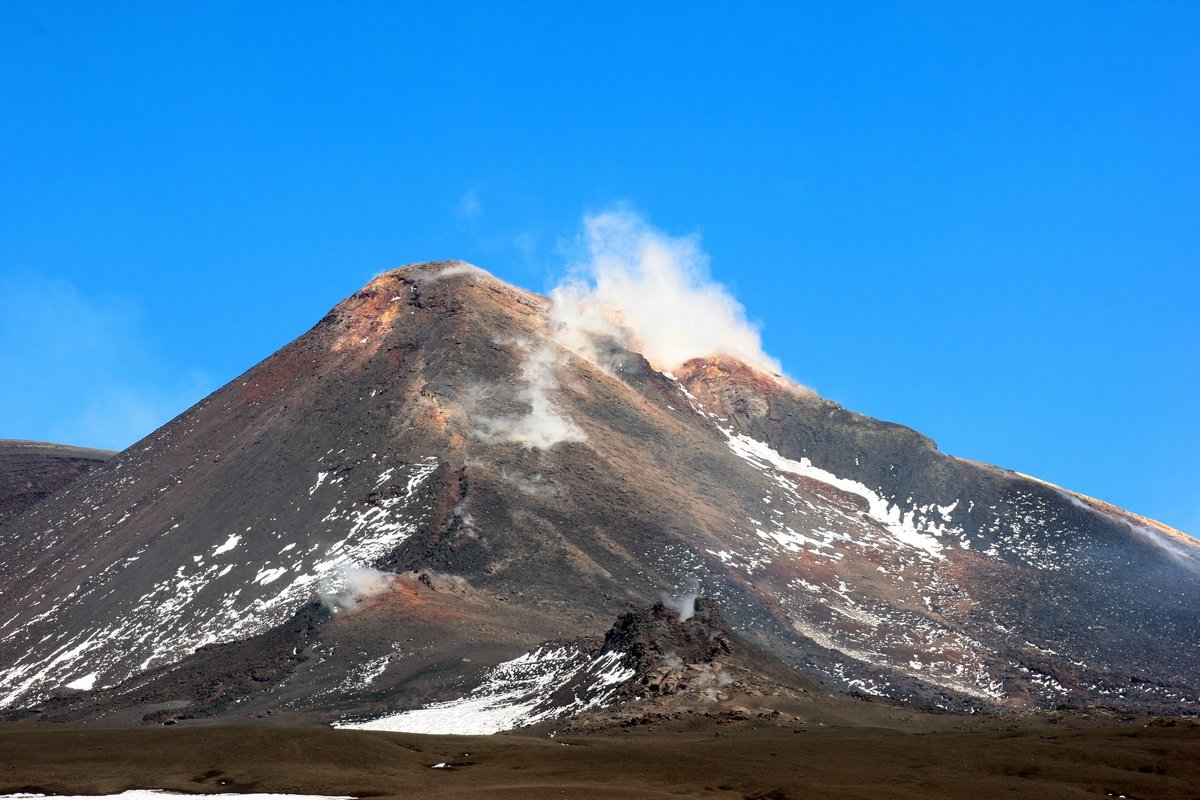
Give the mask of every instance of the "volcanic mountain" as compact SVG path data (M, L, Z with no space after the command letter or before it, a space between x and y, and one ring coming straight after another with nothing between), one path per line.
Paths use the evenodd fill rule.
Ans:
M336 307L313 329L138 443L11 519L0 530L0 705L10 717L165 721L207 715L270 715L317 721L456 718L486 710L496 729L588 713L648 694L650 682L692 686L711 701L720 690L721 654L698 649L692 659L636 636L603 639L616 619L679 590L697 589L722 616L709 639L737 637L742 688L772 680L785 695L821 685L951 710L1101 705L1161 712L1194 711L1200 692L1200 550L1193 539L1152 521L1010 470L953 458L911 429L855 414L781 377L721 355L692 360L668 372L653 367L628 339L564 331L547 298L516 289L458 261L388 271ZM642 629L681 637L687 630L653 625Z

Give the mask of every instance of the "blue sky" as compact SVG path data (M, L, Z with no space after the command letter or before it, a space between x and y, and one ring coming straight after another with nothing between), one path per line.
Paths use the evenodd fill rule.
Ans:
M53 3L0 3L0 436L118 447L130 443L310 327L326 310L382 269L424 259L464 258L524 287L543 291L557 282L584 215L623 205L671 236L698 235L712 270L762 325L764 346L798 380L852 409L916 427L948 452L1018 469L1200 534L1200 146L1200 7L1193 3L579 4Z

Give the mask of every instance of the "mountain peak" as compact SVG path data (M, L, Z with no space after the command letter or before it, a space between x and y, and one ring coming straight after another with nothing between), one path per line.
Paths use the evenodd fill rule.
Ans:
M424 308L439 314L463 311L482 313L485 307L495 313L511 313L527 317L531 311L544 311L547 300L499 281L484 270L462 261L440 261L412 264L379 274L362 288L333 308L317 327L330 331L333 351L362 350L372 354L394 326Z

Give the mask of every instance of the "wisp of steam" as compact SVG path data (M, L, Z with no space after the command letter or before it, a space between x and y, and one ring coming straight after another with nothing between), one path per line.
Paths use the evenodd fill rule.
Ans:
M551 345L547 344L535 348L528 342L516 342L526 352L522 365L522 385L516 390L515 398L529 406L529 413L512 417L480 416L475 419L476 434L488 442L517 442L529 448L548 449L558 443L570 441L578 442L586 440L586 436L580 428L557 408L550 395L559 387L556 375L557 362Z

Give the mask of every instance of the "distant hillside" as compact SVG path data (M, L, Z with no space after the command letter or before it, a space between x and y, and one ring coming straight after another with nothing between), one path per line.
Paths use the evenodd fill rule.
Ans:
M51 443L0 439L0 525L69 484L93 467L106 461L115 455L115 451L91 449Z

